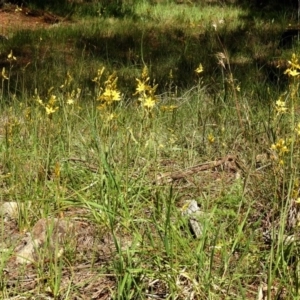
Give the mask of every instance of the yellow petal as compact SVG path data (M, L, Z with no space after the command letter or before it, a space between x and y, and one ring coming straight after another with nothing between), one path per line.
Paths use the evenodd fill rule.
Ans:
M203 70L204 70L202 65L201 62L196 70L195 68L195 72L199 74L203 72Z

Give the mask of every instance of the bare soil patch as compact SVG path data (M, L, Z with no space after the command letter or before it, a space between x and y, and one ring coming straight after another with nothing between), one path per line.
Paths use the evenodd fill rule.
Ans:
M13 5L8 5L0 9L0 34L6 37L18 30L22 30L27 29L34 30L42 28L47 28L52 26L57 23L65 21L64 19L53 14L42 10L31 9L24 7L20 7Z

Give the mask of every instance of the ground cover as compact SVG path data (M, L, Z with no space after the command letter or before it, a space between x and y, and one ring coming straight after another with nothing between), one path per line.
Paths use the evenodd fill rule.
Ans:
M279 32L285 21L255 20L251 33L245 26L247 14L244 7L219 5L167 4L140 2L130 18L100 17L101 9L82 19L83 9L66 18L42 12L37 16L30 16L14 6L1 12L2 20L15 15L15 27L2 25L2 34L6 36L1 45L0 193L1 197L0 258L0 276L1 298L9 299L297 299L299 270L298 258L299 146L298 88L300 68L297 55L292 56L293 49L278 53ZM268 57L284 62L283 84L277 84L280 73L275 73L275 82L270 79L270 69L261 70ZM199 215L187 215L192 199L198 206ZM247 41L241 48L237 33L242 34ZM48 14L60 23L46 24ZM33 28L36 22L45 28ZM258 63L254 68L247 63ZM168 56L164 49L171 49Z

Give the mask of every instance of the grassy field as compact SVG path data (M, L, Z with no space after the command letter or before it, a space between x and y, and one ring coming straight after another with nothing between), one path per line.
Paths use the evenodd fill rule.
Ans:
M1 217L0 236L0 299L300 299L299 292L298 239L300 123L298 94L300 67L296 44L287 50L279 48L281 34L294 17L288 11L266 16L234 4L214 3L153 3L141 1L113 7L90 3L65 8L61 15L69 16L63 22L37 30L7 30L8 41L0 43L1 80L0 85L0 192L1 202L18 202L17 218ZM17 264L15 249L25 233L30 232L38 221L44 218L66 220L75 225L76 235L53 248L49 238L36 250L35 260L29 264ZM196 200L200 212L196 215L187 215L190 200ZM195 234L191 220L200 227L200 234Z

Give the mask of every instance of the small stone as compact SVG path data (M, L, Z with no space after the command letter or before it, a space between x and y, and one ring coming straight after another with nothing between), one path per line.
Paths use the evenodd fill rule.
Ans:
M7 217L11 219L17 219L19 214L19 210L18 203L13 201L9 202L5 202L1 205L0 206L0 215Z
M28 236L22 240L22 245L21 245L15 250L16 252L16 263L19 264L30 264L34 262L35 260L35 252L39 245L39 241L32 240L30 236Z
M192 232L196 238L200 238L202 235L203 231L203 227L199 220L200 215L202 218L204 214L200 209L196 200L186 200L184 205L182 209L182 215L187 217L188 218L189 226Z

